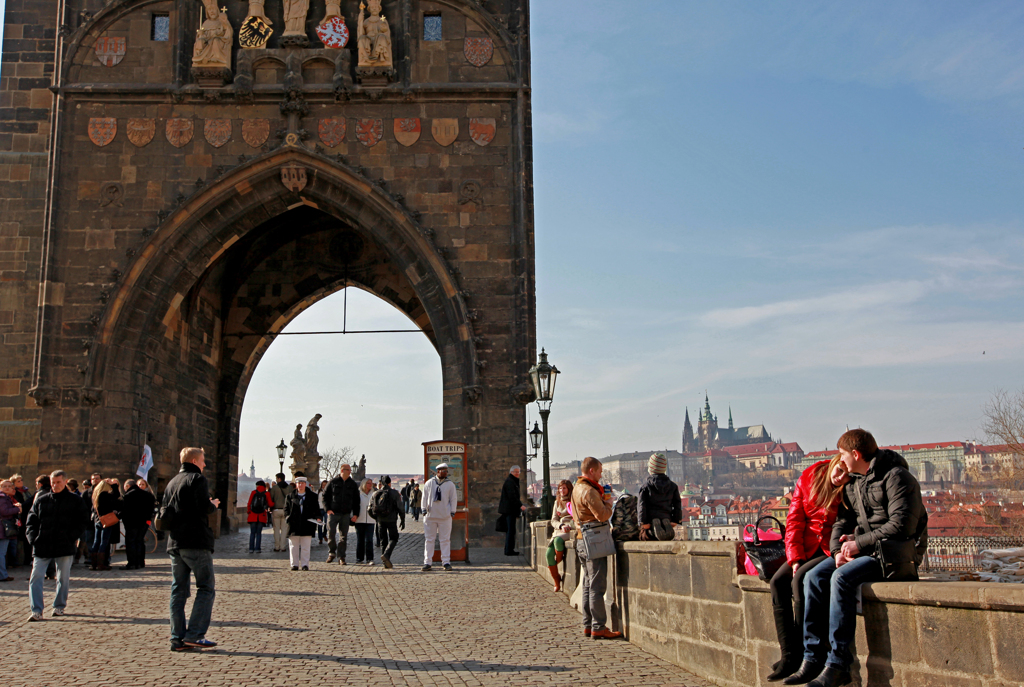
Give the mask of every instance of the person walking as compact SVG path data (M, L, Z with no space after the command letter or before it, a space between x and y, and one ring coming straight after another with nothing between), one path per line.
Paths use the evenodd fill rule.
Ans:
M18 522L21 515L21 505L14 498L15 488L11 480L2 480L0 484L0 582L8 582L13 581L13 577L9 576L6 563L8 551L11 545L17 546L17 540L19 532Z
M127 563L122 569L127 570L137 570L145 567L145 536L154 515L156 499L149 491L142 488L133 480L126 480L125 485L125 493L122 499L122 509L121 514L125 530L125 547Z
M452 519L457 509L457 489L454 483L448 480L448 466L444 462L435 467L435 476L426 482L422 491L421 507L424 517L424 532L425 538L423 571L430 571L432 567L435 540L439 542L441 553L441 561L445 571L453 570L450 563Z
M382 488L373 495L369 511L370 516L377 522L381 540L381 561L385 568L389 569L393 568L390 558L397 544L399 537L398 522L401 521L401 529L405 530L405 514L399 492L391 487L391 476L385 475L382 479Z
M319 519L320 523L318 524L316 533L317 545L322 545L326 539L327 535L327 520L325 500L325 493L328 480L322 480L319 487L317 494L320 511Z
M56 470L49 475L50 489L36 496L26 520L26 531L33 557L29 586L31 612L28 621L41 621L43 609L43 577L48 566L52 563L56 566L57 589L52 605L51 618L64 616L68 598L71 567L78 540L89 517L88 509L80 498L66 489L66 476L63 470Z
M832 527L837 515L843 488L850 478L841 460L841 454L837 454L830 460L818 461L803 471L793 490L786 519L785 538L786 561L773 576L770 581L773 615L782 656L766 679L771 682L782 680L798 670L804 653L802 634L804 614L804 581L806 574L828 557Z
M210 624L215 597L215 575L213 563L214 537L209 516L219 508L220 500L210 498L208 480L202 475L206 462L204 449L196 447L186 447L180 451L181 468L178 473L168 484L164 492L161 519L168 531L167 551L171 561L170 627L172 651L209 648L216 646L215 642L208 640L205 636ZM184 612L193 574L196 582L196 595L187 625Z
M417 483L413 483L410 498L413 519L418 522L421 512L422 491L420 487Z
M347 463L341 465L338 475L328 483L325 491L324 502L327 515L327 528L329 553L325 562L332 563L337 556L340 565L346 565L347 542L350 525L357 521L360 504L359 486L351 476L351 466ZM335 537L340 533L340 545Z
M519 466L512 466L503 485L499 501L498 513L505 518L506 523L504 552L505 556L518 556L519 552L515 550L515 540L518 520L525 508L521 501L520 492L520 477L521 471Z
M639 490L637 512L640 529L640 539L647 540L653 535L658 541L669 541L674 539L675 533L673 525L681 524L682 520L681 498L678 486L667 475L667 458L662 454L655 453L651 455L648 461L648 471L649 475Z
M372 501L373 481L369 479L365 479L359 491L360 504L357 512L354 525L356 532L356 562L361 563L365 562L369 565L373 565L374 540L373 539L376 522L368 512Z
M120 541L120 514L123 504L115 487L116 481L109 478L93 489L92 503L95 516L95 529L93 546L91 550L93 561L90 570L106 571L111 569L109 564L110 558L110 546Z
M320 511L317 496L308 489L308 481L306 477L300 476L295 479L294 485L295 489L289 496L285 511L287 520L290 564L293 571L299 570L308 571L312 538L315 534L319 523Z
M271 511L271 518L273 527L274 543L274 551L285 551L287 546L287 532L285 508L290 494L294 491L294 486L287 484L284 473L276 473L275 482L270 491Z
M584 620L584 635L597 639L614 639L622 637L622 633L606 628L607 616L604 598L607 584L608 558L587 559L581 546L576 546L577 556L583 564L582 601ZM612 493L605 493L600 484L603 468L602 462L593 457L586 457L581 466L583 474L577 481L571 494L572 513L577 532L577 541L582 539L582 525L594 522L607 522L613 514Z
M262 532L268 521L269 515L274 507L274 503L267 491L266 483L259 479L256 483L256 489L251 492L247 504L247 521L250 528L249 547L248 554L261 553Z

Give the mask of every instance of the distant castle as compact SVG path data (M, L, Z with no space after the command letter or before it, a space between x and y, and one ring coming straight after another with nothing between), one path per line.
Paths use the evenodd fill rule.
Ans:
M725 447L772 442L773 440L763 425L757 425L735 428L730 405L727 428L718 427L718 416L712 413L708 397L706 393L704 409L700 410L696 434L692 425L686 407L682 440L682 454L702 454L715 449L721 449Z

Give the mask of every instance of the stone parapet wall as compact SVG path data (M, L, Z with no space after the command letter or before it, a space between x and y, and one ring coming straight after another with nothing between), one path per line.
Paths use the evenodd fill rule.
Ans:
M779 656L768 585L753 576L737 575L737 552L735 542L628 542L621 545L612 567L608 594L611 623L638 646L715 683L731 687L774 684L763 679ZM1007 687L1024 683L1024 658L1018 646L1024 634L1024 585L923 581L864 585L863 615L858 617L853 684L901 687L935 687L944 686ZM533 564L539 575L551 580L543 558L551 531L545 522L533 524ZM571 595L581 574L572 545L567 549L565 594Z

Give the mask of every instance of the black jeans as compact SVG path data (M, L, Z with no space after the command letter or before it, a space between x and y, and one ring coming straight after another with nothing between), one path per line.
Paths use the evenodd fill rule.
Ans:
M145 535L148 529L144 524L142 527L125 525L125 547L127 560L127 564L134 566L144 566L145 562Z
M397 544L399 537L398 523L394 522L388 523L378 523L382 552L381 557L390 557Z
M805 603L803 582L806 574L828 557L822 551L820 555L801 564L795 574L788 563L784 563L771 579L769 584L771 593L773 612L775 616L777 633L782 654L783 660L798 661L803 654L804 607Z
M356 559L358 563L364 561L373 562L374 534L374 523L357 523L354 525L356 532Z
M518 514L508 514L504 516L506 520L507 528L505 535L504 551L505 555L511 555L515 553L515 544L518 516Z

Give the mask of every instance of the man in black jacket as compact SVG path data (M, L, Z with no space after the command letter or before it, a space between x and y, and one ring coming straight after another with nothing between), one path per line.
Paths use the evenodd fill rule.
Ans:
M788 685L809 683L809 687L836 687L850 682L849 669L853 659L849 648L854 638L856 623L857 589L866 582L917 579L917 566L921 561L927 535L927 515L922 502L920 487L902 456L890 450L880 450L871 434L861 428L845 432L838 441L841 458L852 479L845 487L830 543L831 555L805 576L806 596L804 618L805 650L803 663L797 672L783 681Z
M350 525L356 521L358 515L360 503L358 484L351 477L351 466L346 463L340 467L339 474L330 481L324 491L324 505L327 512L329 553L325 562L330 563L335 559L336 551L341 565L346 565L347 539ZM340 549L336 540L336 535L340 530Z
M512 466L503 485L499 501L498 513L505 518L506 524L504 552L505 556L518 556L519 552L515 550L516 527L518 519L525 509L520 496L520 477L521 471L519 466Z
M32 548L33 561L29 587L31 608L30 621L42 621L43 603L43 577L48 566L54 562L56 569L57 587L50 617L63 617L68 597L70 571L78 541L89 518L89 510L80 498L66 489L66 476L64 471L58 470L49 474L50 490L37 494L26 520L26 537Z
M189 447L181 450L180 457L181 467L179 472L168 484L164 493L161 520L168 531L167 548L172 564L172 579L170 605L171 651L213 647L217 644L204 638L210 623L215 595L215 582L213 564L214 534L209 523L209 517L220 505L219 499L210 499L208 482L202 474L205 464L205 454L202 448ZM196 596L188 623L185 621L184 608L190 593L190 581L193 573L196 581Z
M682 514L681 499L678 486L667 475L667 460L664 454L651 454L648 463L649 476L639 490L638 507L638 521L640 528L640 539L648 540L652 532L658 541L674 540L675 532L673 526L682 522Z
M399 540L398 520L401 519L401 530L405 529L405 513L399 492L391 487L391 477L386 475L382 478L382 488L373 494L369 508L369 514L378 524L380 536L380 545L382 549L381 560L385 568L393 568L390 558Z
M149 524L152 520L155 506L155 497L148 491L139 487L134 480L128 479L125 483L126 490L122 499L121 517L125 530L125 545L127 564L121 568L127 570L141 569L145 567L145 537Z

